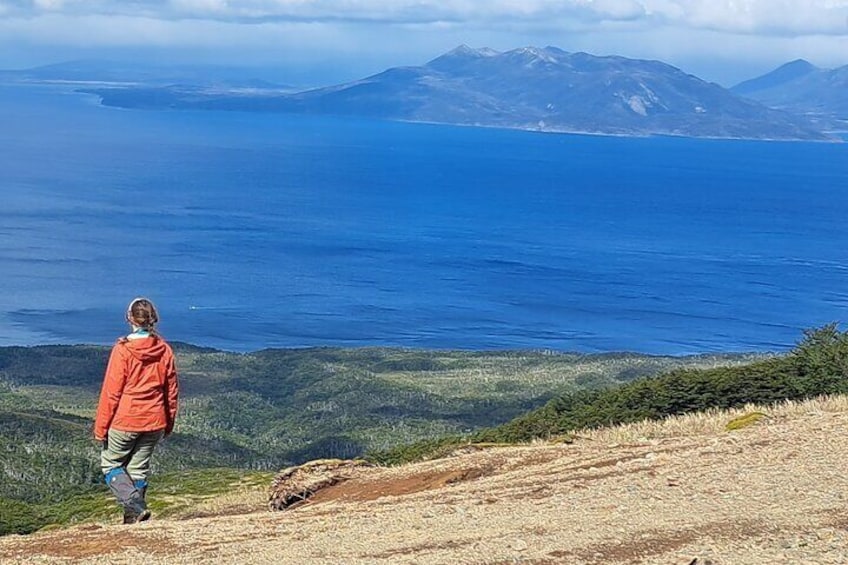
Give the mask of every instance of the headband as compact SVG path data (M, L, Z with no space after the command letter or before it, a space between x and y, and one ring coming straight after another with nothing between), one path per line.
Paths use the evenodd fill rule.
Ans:
M145 300L149 302L150 302L147 298L143 297L137 297L132 300L127 309L127 315L129 318L132 314L132 310L136 303Z

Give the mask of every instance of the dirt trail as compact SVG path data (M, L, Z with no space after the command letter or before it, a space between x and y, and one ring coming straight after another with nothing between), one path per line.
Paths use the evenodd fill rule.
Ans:
M739 431L635 441L616 445L594 439L567 445L544 445L471 451L447 459L390 469L373 469L361 477L320 490L310 501L284 512L258 512L178 521L155 520L138 526L90 525L20 537L0 538L0 563L361 563L620 564L629 563L697 565L792 564L848 564L848 411L833 412L821 411L773 418Z

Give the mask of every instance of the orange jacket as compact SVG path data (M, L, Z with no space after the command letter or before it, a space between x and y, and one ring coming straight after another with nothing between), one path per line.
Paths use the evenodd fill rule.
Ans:
M113 347L104 378L95 420L94 435L97 440L105 439L110 428L130 432L140 432L164 430L167 436L173 430L178 404L178 382L172 349L162 338L151 336L146 338L131 340L123 338Z

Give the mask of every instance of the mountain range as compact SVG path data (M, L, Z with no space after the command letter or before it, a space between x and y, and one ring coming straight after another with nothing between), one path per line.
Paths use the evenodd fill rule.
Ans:
M55 65L17 73L28 80L97 77L136 77L132 84L89 84L80 90L99 96L105 105L132 108L172 108L325 114L417 122L523 129L527 130L637 136L650 135L726 138L832 140L829 130L838 129L839 117L848 116L848 97L844 88L848 67L827 72L804 62L791 63L769 74L728 89L706 81L663 62L568 52L556 47L527 47L501 52L486 48L476 49L463 45L420 66L396 67L356 81L301 91L246 79L201 80L195 70L183 77L168 73L99 71L78 63L69 66Z
M730 90L736 94L756 100L768 106L808 116L815 122L834 128L848 129L848 65L835 69L822 69L801 58L786 64L765 75L740 83Z

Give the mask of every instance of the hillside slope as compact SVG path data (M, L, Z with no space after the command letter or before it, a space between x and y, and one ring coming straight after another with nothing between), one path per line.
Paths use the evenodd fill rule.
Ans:
M181 383L181 413L175 433L157 449L153 473L182 493L199 473L271 470L317 458L362 456L366 451L465 432L506 421L568 390L611 386L676 368L744 365L762 355L709 355L676 358L626 354L559 354L539 352L460 352L386 349L382 348L273 350L236 354L175 344ZM0 347L0 535L32 532L50 524L78 523L109 514L101 494L106 491L99 471L97 446L91 439L92 418L109 348L94 346Z
M266 350L241 355L177 344L176 353L181 385L181 413L172 442L175 449L156 461L167 470L220 465L268 469L316 458L360 456L369 449L384 449L397 444L471 430L508 421L568 390L609 386L679 368L701 368L745 364L763 356L750 354L665 357L630 354L566 354L525 351L481 352L409 350L382 348L339 349L333 348ZM4 465L30 465L30 453L22 448L23 439L39 440L38 450L49 456L73 440L86 442L90 433L81 429L91 424L109 348L95 346L0 347L0 446L15 444L14 456L0 463L0 497L7 493ZM19 429L22 412L38 416L42 426ZM196 458L188 449L193 444L214 457ZM81 428L78 434L58 433L71 422ZM66 484L77 485L60 468L52 469ZM95 461L95 446L89 442L90 453L79 456ZM37 438L20 436L43 429Z
M394 468L378 468L361 477L318 492L312 501L280 514L264 511L261 496L255 496L256 512L230 516L225 505L218 505L218 516L180 520L156 520L130 528L101 524L0 539L0 560L4 563L128 563L481 563L580 563L719 564L804 563L832 564L848 562L848 476L843 472L848 452L848 398L840 397L782 405L754 424L729 433L725 428L728 421L755 410L751 407L735 411L677 417L661 423L647 423L583 433L575 444L547 444L465 451L448 458Z

